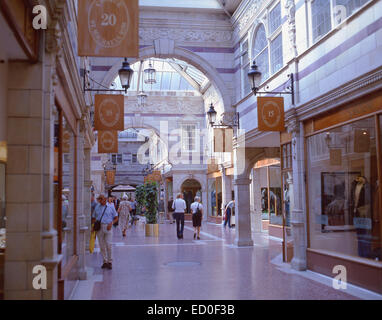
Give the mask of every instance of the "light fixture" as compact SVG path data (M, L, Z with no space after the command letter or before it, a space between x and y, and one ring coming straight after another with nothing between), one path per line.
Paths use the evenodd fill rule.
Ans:
M130 87L131 82L134 71L131 68L127 60L127 58L126 57L123 63L122 62L122 67L118 72L122 86L125 90L126 93L127 91Z
M138 106L141 107L145 107L147 100L148 96L143 92L145 91L140 91L140 92L137 96L138 102Z
M145 69L144 72L144 82L147 84L155 84L156 82L156 71L153 67L151 61L149 61L149 68Z
M234 113L234 117L229 121L232 122L228 124L224 123L221 119L220 123L216 124L215 125L217 114L217 113L212 102L210 105L210 108L207 113L209 123L211 127L228 128L239 127L239 113L237 112Z
M123 61L122 66L118 73L123 90L106 88L92 79L88 76L90 72L90 71L85 68L84 72L83 87L83 91L86 92L122 92L127 93L127 91L130 87L134 71L131 69L130 65L127 60L127 58L125 58L124 63ZM98 89L94 89L90 87L90 83L87 77L94 82L102 87L102 88Z
M289 86L283 91L266 91L269 87L267 86L263 92L259 91L259 87L261 82L261 79L262 75L257 66L254 59L252 66L251 64L251 66L250 70L247 75L251 86L252 91L256 97L257 94L290 94L292 97L292 105L294 105L294 73L288 74L289 81L290 81L290 86Z
M209 122L212 127L216 121L217 113L213 105L213 103L211 103L210 106L210 108L208 112L207 113Z

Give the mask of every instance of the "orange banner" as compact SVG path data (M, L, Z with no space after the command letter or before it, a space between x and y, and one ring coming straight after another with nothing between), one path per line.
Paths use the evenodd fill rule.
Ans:
M124 131L124 95L95 95L95 130L106 131L112 130L115 131Z
M106 171L106 184L109 185L114 185L115 183L115 171L113 170L111 171Z
M138 0L80 0L78 4L78 56L85 56L108 57L139 57L139 36L138 32L139 20L139 9Z
M118 132L116 131L99 131L98 134L98 153L115 153L113 154L118 153Z
M214 129L214 152L232 152L233 146L233 129L227 128L229 129L223 128L216 128L218 129Z
M276 131L281 132L285 131L284 116L284 98L280 97L258 97L257 101L258 119L258 131Z

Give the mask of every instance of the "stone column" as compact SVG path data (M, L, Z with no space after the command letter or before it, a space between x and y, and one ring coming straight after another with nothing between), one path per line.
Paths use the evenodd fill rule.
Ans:
M258 176L257 178L255 173L257 172L252 167L251 172L251 210L252 224L252 228L253 232L261 232L262 230L262 226L261 205L261 191L260 180Z
M251 180L243 177L239 177L234 180L235 196L235 215L236 235L235 244L238 246L253 246L252 233L251 229L250 208L250 186Z
M291 215L291 221L294 249L294 255L291 264L294 269L299 270L306 270L307 267L306 254L307 243L306 238L306 214L304 202L305 200L305 189L304 187L305 183L304 178L305 174L304 165L304 140L302 123L299 123L296 118L288 128L288 130L291 131L293 136L292 141L292 154L293 176L294 206Z
M232 184L231 177L227 176L225 170L225 169L222 165L221 169L222 175L222 217L224 214L225 205L227 205L232 199Z
M5 299L57 299L57 265L61 258L57 254L57 233L54 227L53 211L54 141L54 100L52 78L55 60L53 55L47 54L43 61L32 65L26 62L9 63L8 101L8 156L6 201L7 227L7 246L5 260ZM33 268L38 265L46 266L47 273L47 290L36 290L32 284L34 275Z
M86 263L85 259L86 255L86 235L89 229L88 229L86 216L85 209L85 201L89 207L90 198L86 199L86 201L84 197L85 193L84 187L85 165L84 138L85 131L85 127L83 122L81 119L79 127L79 134L77 138L77 160L76 158L77 166L77 221L78 229L77 233L78 237L78 246L77 253L79 257L78 263L79 271L78 275L80 280L87 280Z
M84 171L83 198L84 196L83 202L85 221L84 225L89 229L85 232L86 244L86 250L89 250L89 245L91 225L91 188L92 184L91 177L91 149L85 147L84 152Z

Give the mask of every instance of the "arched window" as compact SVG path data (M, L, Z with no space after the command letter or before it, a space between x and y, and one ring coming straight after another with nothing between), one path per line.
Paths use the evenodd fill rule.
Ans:
M264 81L269 78L269 61L268 46L268 42L266 38L266 34L264 25L262 23L257 30L254 42L254 61L255 59L257 65L262 73L262 81Z
M282 30L281 8L281 4L279 1L274 7L270 9L267 18L268 22L268 38L267 35L266 28L264 24L259 25L254 36L253 51L253 58L262 73L262 82L268 79L273 74L280 70L283 66Z

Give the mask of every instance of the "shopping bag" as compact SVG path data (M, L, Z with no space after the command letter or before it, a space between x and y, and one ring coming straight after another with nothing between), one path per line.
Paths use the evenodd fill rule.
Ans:
M95 245L96 239L96 232L94 231L92 231L90 236L89 247L89 252L92 253L93 253Z

